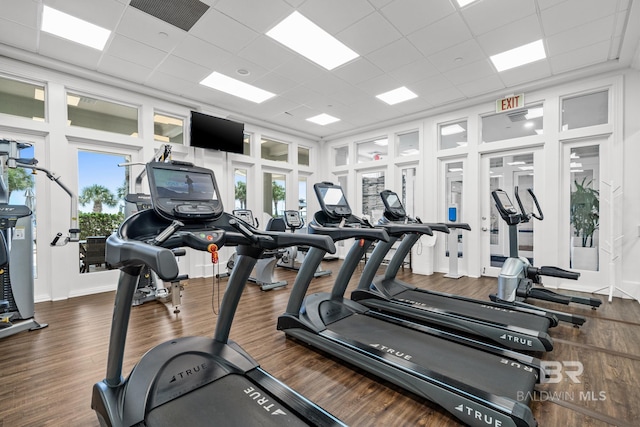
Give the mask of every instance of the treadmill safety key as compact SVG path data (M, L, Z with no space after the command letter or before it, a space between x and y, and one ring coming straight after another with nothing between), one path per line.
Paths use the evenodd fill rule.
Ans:
M211 253L211 261L213 264L217 264L218 262L219 257L218 252L218 246L215 244L211 244L207 247L207 251Z

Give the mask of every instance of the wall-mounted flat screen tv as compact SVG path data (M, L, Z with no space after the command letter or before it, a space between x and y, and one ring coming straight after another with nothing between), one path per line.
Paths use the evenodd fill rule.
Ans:
M191 112L190 145L194 147L219 150L222 151L242 154L244 141L244 124L230 120L193 111Z

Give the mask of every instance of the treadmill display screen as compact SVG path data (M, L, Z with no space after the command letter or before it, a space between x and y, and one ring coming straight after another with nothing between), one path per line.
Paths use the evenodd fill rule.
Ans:
M154 178L157 195L160 197L183 200L204 200L208 201L217 199L211 175L202 173L188 171L165 169L153 169Z
M395 192L389 190L385 190L380 193L383 203L385 207L385 216L392 220L403 220L406 216L406 212L398 196Z
M196 221L217 218L223 213L223 207L221 202L218 198L218 193L214 175L211 170L194 166L190 164L176 162L172 163L156 162L147 163L147 172L153 209L162 216L169 219L191 220Z
M327 183L320 184L315 184L314 187L317 197L324 212L333 217L349 217L351 214L351 210L342 190L340 186Z

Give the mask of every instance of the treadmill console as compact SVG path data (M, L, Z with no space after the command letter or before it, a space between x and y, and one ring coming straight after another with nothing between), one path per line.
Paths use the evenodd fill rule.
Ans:
M246 223L252 226L255 226L255 221L251 210L243 209L237 209L232 211L232 214Z
M170 220L177 219L184 221L199 221L217 218L223 214L222 202L217 198L219 193L213 172L208 169L194 166L188 163L178 162L165 163L161 162L152 162L147 164L147 175L149 179L152 207L159 215Z
M299 211L291 210L286 210L284 213L284 220L288 228L295 229L299 229L303 227L303 222Z
M313 185L322 210L331 218L341 219L351 217L352 212L343 192L342 187L329 182L318 183Z
M383 203L385 207L385 215L389 220L395 221L404 220L407 216L403 206L397 194L390 190L385 190L380 193Z

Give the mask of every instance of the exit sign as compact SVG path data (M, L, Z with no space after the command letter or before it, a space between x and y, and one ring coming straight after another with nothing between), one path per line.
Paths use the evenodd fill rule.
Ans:
M520 94L518 95L514 95L500 99L496 100L496 113L504 112L509 110L523 108L524 106L524 94Z

